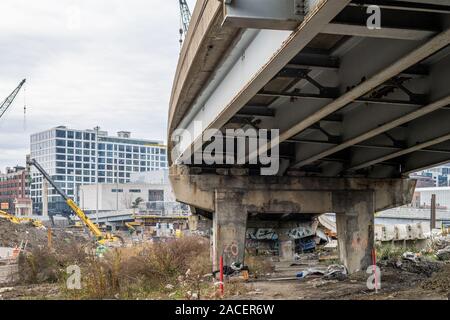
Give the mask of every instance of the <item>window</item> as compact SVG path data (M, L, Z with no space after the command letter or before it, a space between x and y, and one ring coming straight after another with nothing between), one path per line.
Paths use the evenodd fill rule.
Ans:
M66 142L67 141L58 139L57 141L56 139L56 145L59 146L65 147L66 146Z
M56 161L56 166L59 167L64 167L62 168L66 167L66 163L64 162L63 162L58 161L57 163Z
M123 193L123 189L112 189L111 192L116 193Z
M81 140L82 139L82 135L81 132L76 132L75 135L76 139Z
M56 130L56 137L59 138L66 138L66 131L60 130Z
M67 131L67 138L72 139L74 138L74 132L72 131Z
M72 141L67 141L67 146L70 147L74 147L74 142Z
M132 193L141 193L141 190L139 189L130 189L129 192Z
M149 190L148 193L148 201L164 201L164 191L162 190Z

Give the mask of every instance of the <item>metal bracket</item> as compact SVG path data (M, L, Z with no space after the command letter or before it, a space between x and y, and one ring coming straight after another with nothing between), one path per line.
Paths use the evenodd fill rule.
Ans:
M326 131L326 130L321 127L320 123L317 123L310 127L318 130L322 132L327 138L328 142L333 143L341 143L342 141L340 136L332 135Z
M426 104L428 99L427 95L421 94L417 94L412 92L404 86L404 83L412 78L406 77L395 77L381 85L376 89L372 91L369 97L373 99L379 99L380 103L384 101L381 98L386 96L393 92L397 89L400 90L407 95L409 99L404 101L398 99L397 102L404 102L405 104L418 105L422 105Z
M322 85L310 76L309 77L309 73L313 70L307 69L286 69L279 73L280 77L284 76L288 76L293 77L300 80L302 79L308 82L312 85L319 90L320 95L329 96L338 96L339 94L339 88L330 87L326 87Z
M382 134L391 140L394 147L403 148L407 147L406 146L405 142L394 138L394 137L387 132L385 132Z

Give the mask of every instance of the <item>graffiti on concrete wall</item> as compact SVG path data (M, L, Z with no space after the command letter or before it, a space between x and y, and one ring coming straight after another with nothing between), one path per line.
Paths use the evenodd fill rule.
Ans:
M246 234L246 239L259 240L278 240L280 233L286 234L291 240L300 239L315 235L316 233L318 223L315 221L304 223L297 223L294 227L288 228L282 228L278 229L272 228L248 228Z
M287 231L287 235L292 239L300 239L311 236L315 235L316 231L316 229L311 226L301 226L294 228L290 229Z
M278 235L273 228L248 228L246 232L246 237L247 239L258 240L276 240L278 239Z

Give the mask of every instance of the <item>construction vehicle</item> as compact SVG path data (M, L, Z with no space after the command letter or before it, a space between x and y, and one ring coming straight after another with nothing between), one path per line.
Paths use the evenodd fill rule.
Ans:
M0 119L4 115L13 102L15 98L26 81L26 79L23 79L20 83L13 91L0 105Z
M14 215L12 215L4 211L1 211L0 209L0 218L6 219L15 224L31 223L34 227L39 228L45 228L42 222L42 221L34 219L27 217L18 217Z
M6 212L2 211L0 211L0 218L2 218L10 221L11 222L16 224L20 224L21 223L19 218Z
M113 235L110 233L102 232L98 226L92 222L78 205L70 198L67 195L53 180L50 176L43 168L35 159L31 159L28 163L30 166L34 166L43 176L50 184L56 191L65 201L66 203L71 209L79 218L95 237L98 243L103 245L116 243L120 242L123 245L123 239L117 235Z
M125 225L131 233L132 233L136 232L136 228L135 227L143 226L142 225L142 223L134 221L130 222L126 222Z

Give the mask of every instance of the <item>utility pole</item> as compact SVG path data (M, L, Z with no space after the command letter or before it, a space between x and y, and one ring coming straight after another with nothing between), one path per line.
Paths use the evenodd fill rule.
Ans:
M436 226L436 194L432 194L431 199L431 213L430 222L430 226L431 232Z
M96 162L96 171L95 169L96 176L95 181L96 179L96 220L97 226L99 223L99 185L98 176L99 178L98 171L98 167L99 163L98 158L99 160L98 154L99 150L98 145L98 135L100 127L98 126L97 125L94 129L96 132L96 140L95 138L96 144L96 159L95 164Z
M114 149L114 153L113 162L114 175L116 179L116 214L118 214L119 210L119 192L118 173L118 160L116 157L116 152Z
M43 176L42 181L42 216L47 217L48 215L48 183L47 181Z

